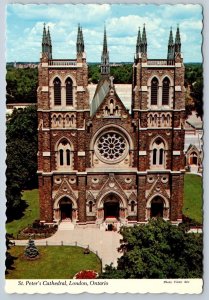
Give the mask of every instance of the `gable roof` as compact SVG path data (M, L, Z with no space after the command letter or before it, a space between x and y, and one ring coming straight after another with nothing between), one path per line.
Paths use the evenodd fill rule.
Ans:
M101 104L108 93L110 89L110 79L107 77L103 77L99 82L96 89L93 99L90 106L90 115L93 116L97 110L98 108Z

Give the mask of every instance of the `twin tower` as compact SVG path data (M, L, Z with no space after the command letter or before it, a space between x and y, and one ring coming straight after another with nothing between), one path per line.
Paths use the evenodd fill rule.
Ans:
M42 43L42 52L38 71L39 75L38 98L38 171L40 210L40 218L43 223L63 225L72 229L76 226L95 226L104 229L112 223L118 228L122 225L145 223L152 217L161 217L174 223L179 223L182 219L183 189L184 183L184 140L185 102L184 69L179 28L177 27L175 42L171 29L169 37L167 59L148 59L147 54L147 41L145 25L142 32L138 31L135 54L132 72L132 90L129 96L131 104L131 111L127 110L117 92L122 86L113 84L113 79L110 75L110 68L106 29L104 31L103 49L101 59L101 77L96 87L88 82L88 67L86 60L83 32L82 28L78 25L77 41L76 45L77 55L75 59L53 59L50 31L46 29L44 24Z
M179 27L177 26L176 34L174 43L172 28L170 29L170 33L168 43L167 60L173 61L175 57L175 53L181 53L181 41ZM107 40L106 27L104 30L103 49L101 59L101 75L110 75L109 53L107 44ZM139 27L136 45L136 58L139 52L143 54L143 55L147 55L147 39L145 25L144 23L142 35ZM44 23L42 42L42 53L47 53L49 59L52 59L52 45L50 33L49 28L46 32L45 24ZM83 34L82 28L78 25L77 41L76 45L77 51L77 56L82 55L85 50Z

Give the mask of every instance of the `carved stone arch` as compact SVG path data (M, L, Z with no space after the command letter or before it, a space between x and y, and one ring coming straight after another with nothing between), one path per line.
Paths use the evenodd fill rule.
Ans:
M112 190L110 190L108 191L102 195L99 199L96 200L97 208L102 208L104 204L105 199L107 196L112 194L113 195L115 194L118 199L119 199L119 203L123 205L122 206L123 208L127 208L127 198L124 198L124 195L118 191Z
M75 87L77 86L76 80L74 76L70 74L66 75L63 79L63 81L64 85L69 77L72 81L73 85L73 87Z
M163 195L160 193L156 193L154 194L147 200L146 204L146 208L151 208L151 203L152 201L155 197L159 197L163 199L162 200L164 201L165 208L169 208L170 207L169 203L169 199L168 199Z
M154 74L148 78L147 82L147 86L150 87L151 87L151 83L154 78L156 78L158 81L158 83L159 85L161 81L159 75L158 74Z
M168 79L170 83L170 86L174 86L174 82L173 78L169 75L168 74L164 74L160 79L160 85L163 85L163 82L165 78L169 78Z
M60 81L61 83L61 86L63 86L63 79L59 74L55 74L49 81L49 86L52 87L54 86L54 81L57 77Z
M74 149L73 143L69 140L70 139L65 136L62 136L62 137L58 139L58 140L55 144L55 151L58 147L58 146L62 141L63 140L67 140L67 141L69 144L72 152Z
M77 209L78 207L77 208L77 203L75 199L74 199L70 196L65 194L64 192L63 194L56 198L55 199L54 203L54 207L52 208L57 209L59 208L59 204L60 200L62 200L64 198L68 198L72 203L72 207L73 209Z
M164 142L165 148L165 150L168 150L168 144L166 140L160 135L156 135L156 136L152 138L151 143L150 141L149 149L152 150L152 146L154 142L158 139L160 139Z

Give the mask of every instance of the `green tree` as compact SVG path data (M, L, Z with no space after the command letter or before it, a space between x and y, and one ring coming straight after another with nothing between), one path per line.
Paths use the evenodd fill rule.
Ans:
M6 90L7 88L7 93L6 97L7 99L7 103L18 103L16 102L25 103L36 103L37 101L37 96L38 76L38 72L37 68L33 69L30 68L24 69L7 68L7 72L6 77L7 85Z
M25 249L24 255L29 258L32 259L36 258L40 255L39 254L37 247L35 245L34 240L30 239L28 242L28 244Z
M14 261L16 258L11 255L8 250L11 248L12 242L9 240L13 237L12 236L11 234L6 234L6 256L5 265L6 267L5 274L8 274L9 270L11 270L15 268L12 266L14 262Z
M200 78L193 84L193 88L192 95L194 98L194 103L195 109L197 113L197 114L202 120L203 112L203 80L204 79Z
M37 187L37 177L36 173L37 169L37 116L36 107L31 106L21 110L14 110L11 116L7 122L7 132L6 130L7 145L6 149L7 153L6 164L7 164L6 175L6 182L7 186L6 190L7 204L7 215L8 221L14 218L18 218L19 214L22 210L21 192L23 189Z
M186 232L183 227L181 228L171 225L171 223L160 219L152 219L148 224L131 227L122 227L121 232L123 236L122 244L119 249L123 254L118 260L118 265L117 269L110 266L106 266L105 271L102 275L102 278L110 278L114 275L114 278L136 278L152 279L173 278L200 278L202 275L202 236Z

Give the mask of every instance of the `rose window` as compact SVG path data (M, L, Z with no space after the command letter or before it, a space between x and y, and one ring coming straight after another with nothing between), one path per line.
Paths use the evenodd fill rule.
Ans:
M102 159L106 161L106 160L114 162L119 160L123 158L127 153L127 142L125 138L121 135L115 132L111 132L109 133L105 133L104 135L100 136L98 140L97 141L97 147L96 151Z

